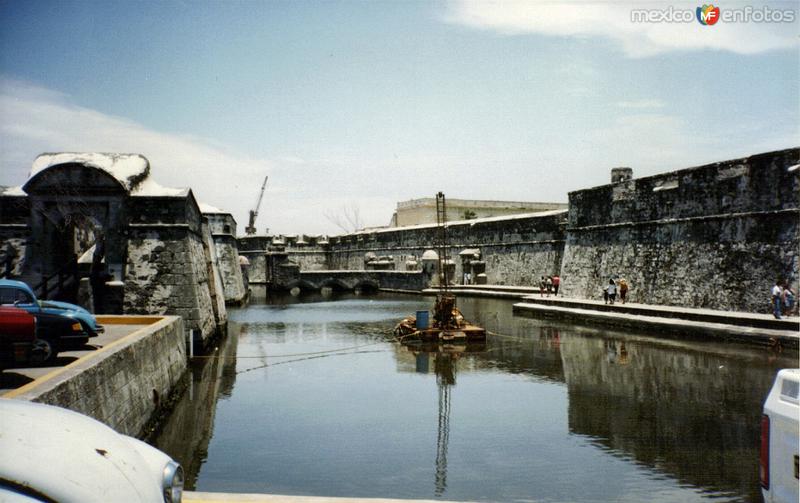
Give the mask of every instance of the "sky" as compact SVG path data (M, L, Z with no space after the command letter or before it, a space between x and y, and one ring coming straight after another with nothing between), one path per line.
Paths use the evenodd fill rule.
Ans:
M340 234L334 220L356 209L365 226L387 225L397 202L444 192L449 198L565 202L568 192L608 183L612 166L631 166L638 177L800 145L800 2L727 2L717 5L721 12L750 9L747 22L700 23L695 17L676 23L674 11L694 13L700 3L673 2L523 1L317 1L86 1L0 0L0 185L23 185L36 156L47 151L139 152L150 160L152 177L163 186L190 187L199 201L232 212L242 232L265 175L270 177L257 222L259 232L291 234ZM654 22L634 22L631 9L646 9ZM771 16L772 22L754 22L752 10ZM774 22L777 11L785 20L793 12L794 22Z

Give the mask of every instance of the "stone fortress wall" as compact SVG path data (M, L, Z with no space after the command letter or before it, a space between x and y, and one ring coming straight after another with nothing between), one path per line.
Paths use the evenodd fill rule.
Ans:
M564 242L564 227L568 213L562 209L548 212L450 222L447 227L447 235L449 246L449 259L453 261L455 268L454 281L463 277L465 261L459 254L466 250L477 249L481 251L480 259L486 263L487 282L493 284L530 284L536 277L558 273ZM406 270L409 262L420 264L426 250L433 248L439 239L440 229L435 224L401 228L395 228L364 232L330 238L329 253L329 265L331 269L365 269L365 256L369 253L392 261L394 270Z
M212 212L204 211L203 216L207 219L216 254L216 263L223 285L225 302L231 304L238 304L242 303L246 295L239 259L238 245L236 239L237 224L231 214L220 211Z
M61 153L40 155L34 163L28 181L21 187L0 187L0 260L4 276L25 281L33 286L54 273L75 267L96 295L94 303L102 313L176 315L182 316L187 333L203 346L216 334L224 333L227 325L226 301L241 302L245 293L234 236L236 224L231 215L216 209L207 216L189 189L163 188L151 179L149 160L136 154Z
M570 193L570 213L561 273L564 295L581 298L599 298L601 289L613 274L624 277L633 285L629 295L634 302L744 311L769 311L769 289L777 278L798 280L798 192L798 149L789 149L622 182Z
M451 222L448 226L449 258L454 264L454 282L460 283L465 269L462 251L479 250L488 284L535 286L542 275L561 275L563 295L579 298L598 299L611 276L625 277L631 285L630 298L633 302L768 313L769 289L777 278L789 279L797 289L800 211L798 207L800 148L793 148L631 180L629 168L614 168L615 183L569 193L569 210ZM435 249L439 231L435 225L369 230L329 238L328 242L314 250L288 245L280 249L293 262L316 268L359 270L368 269L370 257L380 259L389 269L401 271L418 266L426 250Z
M165 198L157 202L147 199L133 200L132 211L147 223L130 223L128 227L127 262L125 267L123 312L127 314L174 314L183 317L187 330L199 332L203 341L215 333L218 327L223 327L226 321L226 315L219 317L219 312L215 313L214 302L216 295L213 282L209 281L203 230L197 205L185 199Z

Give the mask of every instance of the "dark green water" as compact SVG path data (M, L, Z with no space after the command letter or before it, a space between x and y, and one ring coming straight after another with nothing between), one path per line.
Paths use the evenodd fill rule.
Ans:
M408 348L386 338L398 319L431 305L429 297L379 296L254 305L230 312L230 334L212 357L193 364L190 386L154 443L180 461L188 471L188 486L197 490L356 497L435 498L450 500L565 502L579 501L608 502L760 501L757 478L759 422L762 404L778 368L796 366L796 354L776 356L762 350L733 344L689 342L571 326L512 316L510 301L459 298L464 316L494 332L484 347Z

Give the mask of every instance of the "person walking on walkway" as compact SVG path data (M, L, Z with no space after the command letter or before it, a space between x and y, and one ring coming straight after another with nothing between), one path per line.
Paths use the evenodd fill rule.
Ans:
M554 294L557 297L560 284L560 276L556 275L552 277L552 281Z
M787 281L784 285L782 292L782 296L783 316L789 316L793 315L795 300L795 296L794 292L791 287L790 283Z
M544 296L544 292L546 288L546 281L544 276L541 276L540 283L540 297L542 297Z
M615 283L613 278L610 278L609 284L608 284L607 288L609 303L613 305L616 297L617 287L616 283Z
M622 304L626 304L626 298L629 287L626 279L622 277L619 281L619 293Z
M547 276L546 280L546 284L547 296L549 297L552 291L553 287L552 277L551 276Z
M771 299L773 310L774 317L777 319L781 319L781 308L783 293L782 287L780 285L780 281L776 281L771 291L772 298Z

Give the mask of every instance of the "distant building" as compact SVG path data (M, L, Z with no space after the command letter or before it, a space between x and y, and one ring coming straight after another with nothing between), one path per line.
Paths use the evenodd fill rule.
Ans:
M455 221L489 217L542 212L546 211L567 209L569 204L563 203L478 200L451 199L447 198L446 202L447 210L447 221ZM437 223L436 198L421 198L398 202L390 224L391 227L400 227L412 225Z

